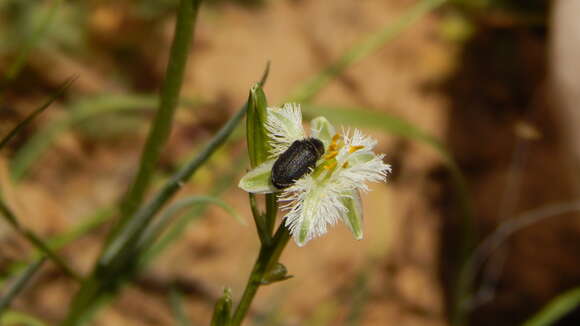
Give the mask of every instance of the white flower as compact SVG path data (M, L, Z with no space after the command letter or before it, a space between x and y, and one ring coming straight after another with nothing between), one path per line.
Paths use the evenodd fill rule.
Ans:
M366 181L376 182L385 181L391 167L383 162L384 155L377 155L372 151L377 142L370 137L363 135L357 128L353 131L345 130L342 134L336 133L335 128L322 116L311 121L311 136L323 141L325 152L311 172L296 180L294 184L282 190L275 188L271 182L271 169L277 158L288 149L293 142L307 138L303 127L300 106L296 104L287 104L282 108L268 108L266 126L271 146L270 159L249 172L240 180L239 187L246 191L254 193L264 193L281 192L279 199L282 209L288 211L284 217L285 223L298 246L302 246L310 240L327 232L328 225L333 225L341 219L353 233L356 239L362 239L362 207L359 193L369 191Z

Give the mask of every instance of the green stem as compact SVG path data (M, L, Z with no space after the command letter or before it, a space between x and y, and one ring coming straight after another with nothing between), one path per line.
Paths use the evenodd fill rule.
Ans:
M121 219L111 234L116 234L129 220L141 204L150 185L158 160L170 134L174 115L178 103L190 47L192 41L201 0L181 0L179 5L174 37L170 53L169 61L166 69L165 80L162 86L159 105L140 160L139 170L135 179L121 205Z
M276 219L278 209L278 205L277 198L276 194L266 194L265 196L266 208L266 221L267 235L271 235L273 231Z
M230 322L229 326L238 326L242 323L259 288L263 283L263 279L266 273L272 266L278 262L279 258L289 239L289 231L282 223L279 227L270 244L262 244L260 250L259 255L255 263L247 283L243 294Z
M196 157L179 170L173 176L148 203L141 208L120 232L118 237L108 246L101 257L100 262L101 265L107 265L115 256L119 256L118 251L130 247L130 244L138 240L143 231L153 218L161 209L208 159L219 148L220 148L244 116L247 110L247 102L242 109L228 121Z
M269 231L264 227L267 227L265 221L265 214L260 213L257 202L255 194L249 192L249 201L253 217L256 227L261 243L267 243L271 242L271 235L272 231L270 229Z

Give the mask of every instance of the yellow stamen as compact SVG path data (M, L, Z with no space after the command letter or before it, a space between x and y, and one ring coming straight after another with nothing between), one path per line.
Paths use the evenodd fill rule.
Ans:
M327 154L326 154L324 158L327 160L333 159L334 158L338 155L338 151L334 150L335 151L331 151Z
M349 153L353 153L358 150L364 148L364 146L360 145L356 145L358 146L350 146L349 151Z
M333 171L337 164L336 161L334 161L324 166L324 170L325 169L329 171Z
M342 167L344 168L348 168L349 166L349 165L348 161L344 163Z
M338 149L338 143L341 137L340 134L336 134L332 137L332 141L328 148L329 153L330 152L335 151Z

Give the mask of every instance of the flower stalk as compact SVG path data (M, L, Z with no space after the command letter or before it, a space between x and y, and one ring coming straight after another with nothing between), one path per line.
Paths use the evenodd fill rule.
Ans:
M246 285L244 292L230 322L229 326L237 326L241 325L260 286L270 282L264 282L266 274L278 263L279 258L287 243L290 237L289 231L282 222L279 227L270 244L266 244L262 243L259 254Z
M290 279L286 267L278 261L291 236L300 248L314 238L325 234L329 226L341 221L350 229L357 240L362 239L362 207L360 193L368 191L367 182L385 181L391 167L383 162L384 155L373 153L377 141L364 135L358 130L337 132L332 124L322 116L311 121L309 136L302 124L302 115L299 104L287 104L282 108L268 108L261 85L257 84L250 92L247 120L247 142L252 169L239 181L239 187L249 193L250 205L261 244L259 253L239 303L228 325L237 326L242 323L260 286ZM278 202L282 202L282 208L286 213L275 234L271 235L276 221ZM266 195L265 213L261 213L256 200L256 194Z

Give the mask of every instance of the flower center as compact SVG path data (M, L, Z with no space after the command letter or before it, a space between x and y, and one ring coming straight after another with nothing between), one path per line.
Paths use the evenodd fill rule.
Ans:
M343 169L349 167L349 163L347 159L348 156L341 159L342 163L337 160L337 157L341 149L344 148L345 144L342 140L343 136L339 134L335 134L332 138L332 140L325 153L327 153L322 157L322 161L318 164L313 173L313 177L322 181L326 180L338 169ZM348 154L351 154L365 147L357 144L356 146L350 146L348 149ZM322 176L322 179L318 178Z

